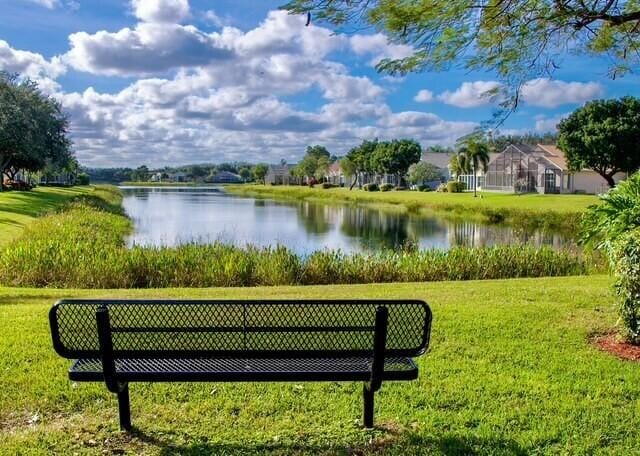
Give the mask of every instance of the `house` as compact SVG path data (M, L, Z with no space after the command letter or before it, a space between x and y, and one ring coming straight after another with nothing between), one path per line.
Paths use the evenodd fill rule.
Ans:
M486 190L491 190L511 192L564 193L601 193L607 191L609 187L605 179L594 171L589 169L573 172L569 170L564 153L554 145L547 145L511 144L502 152L493 157L489 164L482 187ZM624 179L627 175L620 173L613 177L617 181Z
M428 163L436 167L441 173L446 181L452 180L452 176L450 166L450 164L452 157L457 154L450 152L444 152L440 153L432 152L424 152L422 155L421 161Z
M238 175L228 171L220 171L210 178L211 183L242 183L242 178Z
M353 184L354 176L346 176L343 172L339 162L336 161L330 165L327 172L325 176L325 181L334 185L345 187L349 187Z
M284 164L277 165L270 165L267 172L265 176L265 184L278 185L288 185L296 182L296 179L291 175L292 165Z
M156 172L158 173L154 173L150 178L150 181L153 182L162 182L162 177L163 173L159 172Z
M174 182L185 182L187 179L187 174L183 172L176 172L169 175L170 180Z

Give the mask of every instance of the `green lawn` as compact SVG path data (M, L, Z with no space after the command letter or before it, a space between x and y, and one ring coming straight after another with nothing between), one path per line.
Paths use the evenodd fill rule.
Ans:
M324 189L299 186L228 185L225 190L234 193L259 196L356 203L376 204L402 206L411 211L426 209L449 213L467 218L483 218L490 222L501 221L516 224L532 224L536 226L575 226L576 218L589 206L599 202L595 195L552 195L526 194L520 195L492 192L481 192L481 197L474 198L473 193L451 193L406 191L368 192L356 189L352 190L345 188Z
M90 192L91 187L77 187L67 188L45 187L38 187L31 191L25 192L4 192L0 193L0 247L4 245L18 235L25 226L44 213L54 210L75 197Z
M640 448L640 366L598 351L588 343L589 334L611 328L616 320L609 278L604 276L464 282L227 289L107 290L0 289L0 453L5 454L257 454L580 454L633 454ZM139 431L131 437L118 431L115 399L99 384L72 384L66 378L67 361L56 356L51 346L47 320L48 308L57 298L78 296L108 297L347 298L422 298L431 303L434 315L431 353L421 357L419 381L384 385L378 397L376 416L380 427L374 432L362 430L358 424L361 411L361 385L352 383L284 384L133 384L132 389L132 414Z

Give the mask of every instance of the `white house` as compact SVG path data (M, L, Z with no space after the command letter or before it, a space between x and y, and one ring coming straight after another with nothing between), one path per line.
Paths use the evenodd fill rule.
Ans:
M609 187L605 179L593 170L587 169L575 172L569 170L564 153L554 145L545 145L511 144L502 152L493 157L489 164L482 187L486 190L491 190L511 192L566 193L601 193L607 191ZM620 173L613 177L616 182L626 178L626 174Z
M296 181L291 174L291 171L293 167L292 165L284 164L278 165L270 165L267 172L265 176L265 183L275 185L288 185Z

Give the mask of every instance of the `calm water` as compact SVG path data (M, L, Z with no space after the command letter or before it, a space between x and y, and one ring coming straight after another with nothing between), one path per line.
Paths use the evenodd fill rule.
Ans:
M251 244L263 246L282 244L302 254L327 248L357 251L399 247L409 241L417 243L423 248L448 248L455 245L486 246L501 244L517 244L550 245L558 248L573 244L561 235L538 232L529 232L496 225L489 226L470 222L454 222L433 216L421 216L372 208L248 198L226 194L222 188L141 188L123 187L125 209L134 222L135 228L128 245L169 246L192 242L205 243L218 240L239 245Z

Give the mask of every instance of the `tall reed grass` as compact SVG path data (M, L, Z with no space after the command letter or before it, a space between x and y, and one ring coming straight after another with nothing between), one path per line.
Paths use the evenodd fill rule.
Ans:
M217 242L209 245L190 244L172 248L126 247L123 240L131 228L130 221L122 214L117 190L107 189L71 204L62 212L45 216L27 227L20 238L0 253L0 284L11 286L78 288L232 287L267 285L295 285L434 281L575 275L587 273L591 267L589 262L571 252L524 246L505 246L485 248L456 247L450 250L416 250L350 254L339 251L319 251L308 256L299 256L286 247L238 247Z

